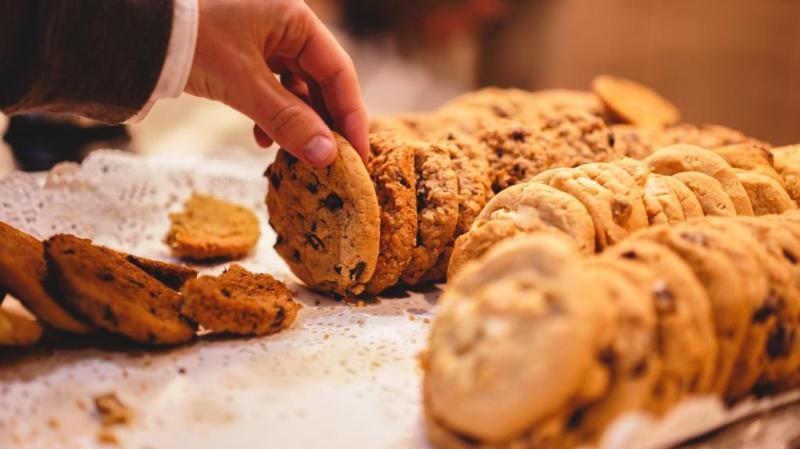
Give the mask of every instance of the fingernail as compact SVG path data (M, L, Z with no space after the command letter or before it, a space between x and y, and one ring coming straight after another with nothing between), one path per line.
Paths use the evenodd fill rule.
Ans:
M307 161L313 164L321 164L329 160L334 150L334 142L329 138L321 136L316 136L307 143L303 151L303 155Z

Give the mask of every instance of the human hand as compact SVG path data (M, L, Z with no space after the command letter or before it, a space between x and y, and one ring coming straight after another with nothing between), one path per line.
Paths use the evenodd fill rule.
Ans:
M187 93L223 102L256 121L254 132L258 144L266 148L275 142L306 163L320 167L330 164L336 156L336 145L326 120L349 141L365 161L369 153L367 117L354 67L352 61L330 32L302 0L199 0L199 26L196 53L186 89ZM280 83L273 75L281 75Z

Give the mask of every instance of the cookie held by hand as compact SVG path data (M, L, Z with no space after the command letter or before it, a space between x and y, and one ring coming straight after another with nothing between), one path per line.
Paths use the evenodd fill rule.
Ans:
M295 275L311 288L323 292L345 296L361 294L374 273L378 257L380 234L380 215L378 201L371 178L359 155L345 139L337 135L338 153L333 163L324 169L306 166L284 150L280 150L275 161L267 170L269 185L267 200L270 222L277 235L276 250L289 266Z

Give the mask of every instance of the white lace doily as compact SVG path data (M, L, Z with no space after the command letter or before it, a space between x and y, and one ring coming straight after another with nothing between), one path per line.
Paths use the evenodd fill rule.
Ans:
M382 299L379 303L356 308L310 293L295 283L288 269L271 248L276 237L267 224L263 202L266 186L261 174L271 159L269 154L229 150L217 156L155 156L144 158L112 151L96 152L81 165L63 164L48 175L14 173L0 181L0 219L42 238L61 231L91 238L99 243L146 257L170 260L168 248L160 241L168 226L168 212L178 209L192 191L214 195L254 209L262 221L263 234L256 251L241 263L253 271L268 272L291 283L305 305L292 329L278 335L251 339L205 339L172 350L144 351L85 348L46 349L22 356L0 354L0 449L73 449L103 447L97 438L100 423L93 413L92 396L114 391L135 413L131 425L114 430L122 447L137 449L228 448L323 449L427 449L421 417L419 352L424 348L437 292L411 293L407 297ZM657 449L745 415L797 398L797 394L745 405L732 412L722 408L718 400L692 400L659 423L636 415L622 418L607 435L603 449ZM204 272L218 273L224 266L201 267Z

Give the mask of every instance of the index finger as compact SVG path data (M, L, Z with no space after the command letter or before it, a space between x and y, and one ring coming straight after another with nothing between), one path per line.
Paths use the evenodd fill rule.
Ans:
M356 72L352 60L330 32L318 19L314 17L305 45L298 56L298 62L303 70L319 85L328 111L333 121L334 125L361 155L365 161L369 153L368 132L368 120Z

